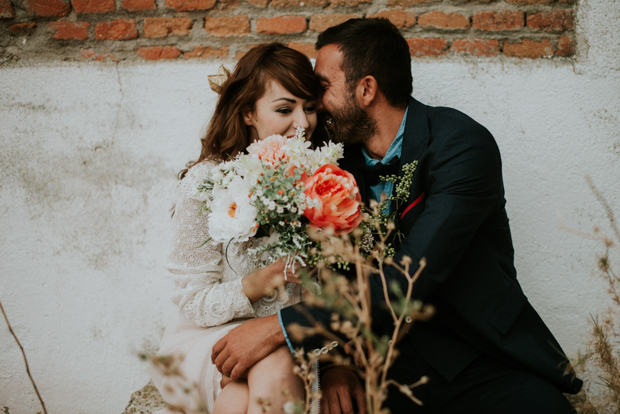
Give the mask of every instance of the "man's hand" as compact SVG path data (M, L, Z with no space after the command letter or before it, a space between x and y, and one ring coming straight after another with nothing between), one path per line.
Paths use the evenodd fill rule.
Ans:
M212 351L211 359L221 373L234 381L238 379L253 365L274 351L285 342L284 336L276 313L268 317L258 318L248 320L232 330L216 343Z
M336 367L328 370L321 376L321 389L323 396L321 402L321 414L344 414L365 413L367 412L364 389L359 379L352 369L345 367ZM357 411L353 410L353 400L357 405Z

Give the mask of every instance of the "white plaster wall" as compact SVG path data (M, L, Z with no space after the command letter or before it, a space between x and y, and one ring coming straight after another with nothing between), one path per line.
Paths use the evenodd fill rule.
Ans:
M0 298L29 358L31 370L50 413L110 414L122 412L131 394L149 380L136 353L153 349L174 309L169 300L170 285L162 268L169 236L169 210L174 202L175 173L198 155L200 135L212 111L215 97L208 87L207 75L215 72L219 63L175 62L133 64L76 63L0 67ZM516 252L516 264L524 290L570 356L583 348L589 317L606 306L605 286L591 275L601 246L558 229L558 210L568 225L589 231L595 224L607 229L605 215L583 179L589 173L620 216L620 2L609 0L586 0L578 4L578 56L574 62L489 59L414 60L414 95L424 103L456 107L480 121L495 135L503 155L505 187ZM0 319L0 407L9 406L12 414L34 413L41 410L26 375L20 351Z

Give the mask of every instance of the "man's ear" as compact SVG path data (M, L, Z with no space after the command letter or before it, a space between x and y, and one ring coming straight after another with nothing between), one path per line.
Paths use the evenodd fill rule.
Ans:
M371 106L377 96L378 90L378 85L376 79L372 76L368 75L361 79L358 83L357 87L358 97L362 105L366 107Z
M253 118L253 112L248 109L242 111L242 116L245 124L249 126L253 125L252 124Z

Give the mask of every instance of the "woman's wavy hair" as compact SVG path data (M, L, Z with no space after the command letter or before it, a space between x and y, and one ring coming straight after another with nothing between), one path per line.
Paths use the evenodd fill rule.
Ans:
M250 131L243 119L243 111L254 111L257 100L263 96L268 82L274 80L295 96L307 100L317 100L320 92L320 82L314 74L312 66L308 58L304 55L279 43L260 44L246 53L239 61L234 71L221 87L219 99L205 135L201 140L202 146L200 157L195 161L188 163L185 169L179 173L179 179L183 178L189 168L207 159L222 161L245 151L250 143ZM323 121L323 117L319 116L319 122L313 134L312 141L318 143L327 138L328 133Z

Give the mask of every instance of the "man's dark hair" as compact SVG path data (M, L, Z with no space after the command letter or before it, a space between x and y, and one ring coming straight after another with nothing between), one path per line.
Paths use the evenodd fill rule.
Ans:
M411 59L408 44L395 26L388 19L351 19L339 25L329 28L319 35L316 45L317 51L326 45L334 44L338 45L343 54L342 69L345 74L348 87L352 87L362 78L369 75L374 77L377 81L379 88L392 106L401 108L406 106L412 91Z

